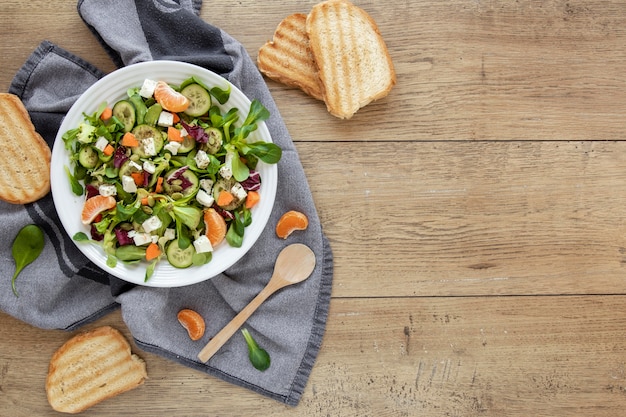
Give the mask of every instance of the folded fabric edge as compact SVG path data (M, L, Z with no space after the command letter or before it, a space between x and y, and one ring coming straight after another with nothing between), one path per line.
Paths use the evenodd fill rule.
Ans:
M298 401L290 401L291 396L280 395L262 388L249 382L219 370L175 354L170 351L155 345L146 343L134 338L135 344L141 349L149 353L152 353L168 359L176 363L183 364L188 367L215 377L231 384L245 388L262 395L288 405L296 405Z
M70 61L89 72L97 79L101 78L106 74L88 62L55 44L47 40L43 40L35 49L16 73L10 85L8 93L23 97L29 81L30 76L33 74L35 69L49 53L53 53Z
M321 347L326 326L330 303L332 289L333 267L333 256L329 241L326 236L322 233L323 251L322 261L323 263L320 281L320 289L318 295L315 312L313 318L314 322L305 353L300 366L297 371L292 384L291 393L286 400L286 404L296 406L299 402L307 383Z
M89 316L75 322L71 324L64 329L63 330L69 331L73 331L77 329L86 324L91 323L99 319L120 308L120 304L114 302L95 312Z

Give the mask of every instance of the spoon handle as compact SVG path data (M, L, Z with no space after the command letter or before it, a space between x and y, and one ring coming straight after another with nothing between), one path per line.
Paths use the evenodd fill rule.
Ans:
M256 297L233 318L221 331L216 334L200 352L198 356L201 362L205 363L224 345L243 324L266 299L283 286L279 285L274 285L271 279L267 286L262 291L258 293Z

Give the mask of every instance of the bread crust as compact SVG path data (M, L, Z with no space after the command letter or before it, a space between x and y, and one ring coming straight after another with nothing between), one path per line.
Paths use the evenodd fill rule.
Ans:
M0 93L0 173L0 199L13 204L24 204L33 202L45 196L50 190L50 173L51 151L44 139L37 133L28 113L19 97L8 93Z
M144 361L136 355L131 353L130 345L126 339L118 330L108 326L102 326L74 336L57 349L50 360L48 373L45 386L48 400L53 409L60 412L73 414L78 413L104 400L135 388L144 383L147 376L146 366Z
M268 77L283 84L299 88L307 94L319 100L323 100L323 92L316 65L313 58L306 29L306 21L307 15L302 13L295 13L286 17L280 22L275 31L272 40L267 42L259 49L257 63L259 70Z
M353 116L356 111L371 102L386 96L396 83L396 73L388 50L376 23L368 13L346 0L327 0L314 6L307 17L306 28L313 55L324 90L324 98L329 112L337 117L347 119Z

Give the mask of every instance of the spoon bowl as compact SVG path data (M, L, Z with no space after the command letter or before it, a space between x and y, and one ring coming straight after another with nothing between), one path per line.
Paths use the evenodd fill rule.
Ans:
M316 261L314 252L307 246L303 244L291 244L283 249L279 254L275 263L273 274L269 282L253 300L245 307L219 332L210 340L210 342L199 352L198 357L202 363L207 362L232 336L266 299L278 290L287 286L302 282L310 276L315 267Z

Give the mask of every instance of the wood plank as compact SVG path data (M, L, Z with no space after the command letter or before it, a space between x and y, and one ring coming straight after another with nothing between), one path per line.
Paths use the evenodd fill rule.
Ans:
M622 116L626 110L625 81L622 75L626 56L625 1L597 1L575 2L564 0L513 2L498 0L469 2L461 0L442 2L433 0L417 2L400 1L390 7L384 2L367 1L357 2L376 20L388 46L398 74L398 83L388 97L363 109L349 122L325 116L322 106L294 91L273 82L269 83L289 128L296 138L304 140L342 140L346 133L364 140L380 140L381 136L395 140L514 139L624 139ZM254 59L259 47L270 38L277 23L276 18L295 11L306 12L314 2L285 1L253 11L254 16L242 15L244 24L217 13L212 16L213 20L243 42ZM253 23L259 32L251 33L241 28ZM267 15L266 23L257 23L261 15ZM377 129L370 128L375 118ZM407 124L413 134L407 135Z
M461 0L445 2L431 0L419 2L400 1L391 8L385 2L363 1L357 3L374 17L388 45L398 73L398 84L388 97L363 109L351 121L343 121L328 115L323 104L272 81L268 83L289 129L297 140L318 141L340 141L345 139L409 141L413 140L538 139L624 139L623 116L626 111L626 80L622 77L626 55L626 1L579 1L564 0L512 2L499 0L469 3ZM0 88L7 89L13 75L40 41L47 38L106 71L114 69L112 63L75 12L75 1L48 2L36 0L26 9L19 0L8 0L0 14L0 24L12 37L0 45L6 68L0 75ZM269 2L260 8L251 0L236 3L214 2L203 8L201 16L241 41L254 60L261 45L271 37L280 18L296 11L307 12L316 1ZM372 129L371 121L375 118L378 127Z
M323 225L334 250L336 272L334 296L384 296L511 294L601 294L624 293L626 288L624 277L626 225L624 220L626 144L622 142L516 142L338 143L307 143L297 145Z
M323 346L302 400L296 408L288 407L156 356L135 350L148 364L149 378L144 386L91 408L89 416L120 416L131 410L138 416L170 415L175 402L177 415L376 416L446 415L453 416L527 416L530 409L534 416L616 416L626 405L626 375L625 356L626 297L622 296L530 297L437 297L333 299ZM43 390L49 357L71 334L35 329L0 313L0 390L0 409L12 416L53 416ZM117 311L91 325L110 324L121 329L129 336Z

